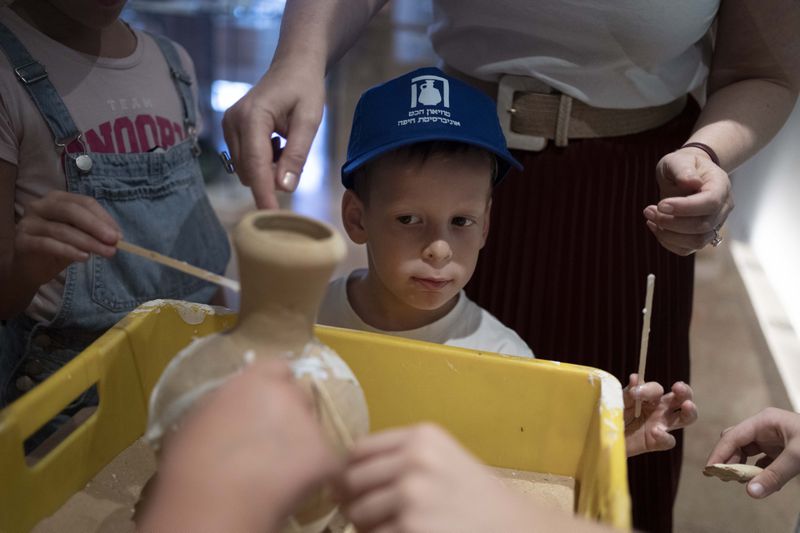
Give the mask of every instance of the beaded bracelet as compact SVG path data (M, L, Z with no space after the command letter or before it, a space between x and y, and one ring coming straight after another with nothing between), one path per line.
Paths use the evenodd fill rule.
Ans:
M710 158L715 165L720 166L720 162L719 158L714 150L706 144L698 142L690 142L685 144L680 148L686 148L690 147L697 148L705 152Z

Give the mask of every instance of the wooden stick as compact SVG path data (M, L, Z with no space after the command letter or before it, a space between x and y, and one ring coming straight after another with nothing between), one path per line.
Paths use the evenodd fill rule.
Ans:
M137 255L188 274L225 287L237 292L241 291L239 282L189 264L130 243L122 240L117 241L117 248L126 252Z
M315 393L319 396L323 407L327 412L332 422L338 438L345 447L349 449L353 447L354 441L346 425L342 419L337 409L333 400L330 396L326 388L321 384L317 378L312 378L312 385Z
M637 384L642 386L645 382L645 372L647 357L652 309L653 294L654 290L655 276L651 273L647 278L646 298L645 307L642 311L644 315L642 330L640 352L639 357L638 380ZM634 418L638 418L641 414L641 400L637 399L635 403L635 409Z
M340 441L346 448L351 449L354 443L352 436L340 415L333 400L325 387L320 382L317 378L312 377L312 387L315 393L320 398L322 406L327 412L333 424L335 430ZM348 523L344 528L343 533L356 533L355 527L352 523Z

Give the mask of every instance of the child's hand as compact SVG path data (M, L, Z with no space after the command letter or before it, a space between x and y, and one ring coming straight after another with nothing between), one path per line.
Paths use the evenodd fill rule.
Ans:
M507 533L539 531L599 532L608 530L597 525L544 506L509 489L444 430L430 423L415 426L390 429L362 437L354 446L347 466L337 483L343 511L360 533L431 533L498 532Z
M344 512L358 530L363 532L392 531L406 533L484 531L527 531L538 522L526 502L510 492L448 434L438 426L424 425L393 429L365 436L355 445L348 465L338 484Z
M177 531L226 531L233 532L281 531L280 525L306 495L337 473L342 465L322 434L314 412L312 398L298 386L288 365L279 358L258 361L232 376L218 389L200 400L185 417L177 431L169 433L160 452L158 479L141 516L137 519L141 533Z
M71 263L77 261L86 261L91 253L109 257L113 256L116 250L115 245L121 237L121 232L116 222L96 200L87 196L61 191L51 191L41 199L33 201L16 226L14 260L16 271L25 273L25 277L34 284L41 285L54 277Z
M629 384L623 391L626 450L628 457L650 452L668 450L675 446L675 439L669 432L686 427L697 421L697 408L692 400L693 392L690 386L682 382L676 382L669 393L663 395L663 387L655 382L648 382L638 388L638 374L631 374ZM642 399L641 416L634 419L636 399Z
M736 425L723 431L719 441L708 458L707 465L718 463L746 463L750 456L760 456L755 465L766 469L748 483L746 492L753 498L763 498L778 490L794 477L800 475L800 414L780 409L770 407Z

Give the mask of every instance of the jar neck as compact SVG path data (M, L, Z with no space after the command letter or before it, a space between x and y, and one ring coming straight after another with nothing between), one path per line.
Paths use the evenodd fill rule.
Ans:
M262 306L256 309L248 309L244 306L240 311L240 320L236 327L237 334L249 339L261 340L269 345L270 350L277 354L284 353L289 356L299 356L313 336L313 329L315 317L304 312L299 312L279 306Z
M237 330L248 338L267 339L277 349L293 352L301 350L313 336L313 330L320 302L324 296L335 262L318 265L313 268L289 268L264 261L249 261L245 258L240 270L243 290L240 305L240 318Z
M257 211L245 216L235 230L234 241L237 253L242 291L240 309L239 332L253 339L258 339L293 350L300 350L313 337L313 327L319 306L334 268L347 252L344 243L337 231L322 223L289 212L273 211Z

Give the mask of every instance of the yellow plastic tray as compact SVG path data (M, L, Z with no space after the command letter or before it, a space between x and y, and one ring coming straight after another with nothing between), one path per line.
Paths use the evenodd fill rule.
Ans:
M576 513L624 529L630 529L630 501L628 493L620 385L612 376L588 367L507 357L386 336L318 326L317 336L337 351L351 367L365 390L373 431L421 421L435 421L449 430L466 446L491 466L571 476L576 480ZM233 326L236 315L196 304L164 300L145 304L120 322L55 375L0 412L0 532L24 532L57 509L118 454L142 435L145 429L149 394L170 358L194 338ZM85 389L97 383L101 400L96 412L32 468L26 464L22 442Z

